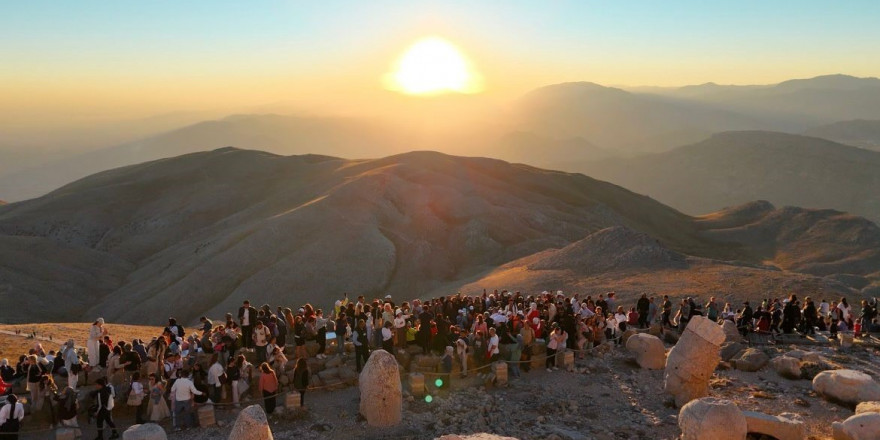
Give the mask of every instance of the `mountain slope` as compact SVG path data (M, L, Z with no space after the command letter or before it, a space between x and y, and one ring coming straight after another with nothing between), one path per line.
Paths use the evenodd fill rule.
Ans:
M648 195L685 212L693 214L704 213L758 199L767 199L775 204L835 209L864 216L875 221L880 221L880 171L880 153L834 143L823 139L769 132L730 132L716 135L702 142L663 153L631 158L618 158L586 163L568 163L563 169L581 172Z
M574 273L573 281L622 272L648 279L675 271L682 277L694 269L691 262L705 262L715 269L748 267L754 279L805 280L855 294L860 290L824 276L850 274L869 284L880 276L880 239L875 225L835 213L803 214L780 209L780 223L799 215L798 224L811 231L804 240L783 227L760 227L755 234L728 232L744 226L733 220L694 219L646 197L582 175L543 170L491 159L455 157L431 152L415 152L373 160L349 160L313 155L284 157L262 152L225 148L106 171L67 185L41 198L0 207L0 241L16 245L0 247L0 302L29 297L27 310L0 310L0 321L56 319L58 312L49 305L64 302L66 315L87 320L100 316L120 322L143 323L173 314L188 323L205 313L215 317L238 306L245 297L258 303L293 304L310 301L322 306L343 292L409 298L435 292L448 293L518 261L528 260L533 270ZM839 230L854 238L838 244L833 240Z
M152 313L165 314L170 306L182 317L230 308L249 295L264 301L311 300L343 291L403 294L444 286L498 264L554 246L561 246L609 225L625 225L654 234L685 250L709 252L709 247L686 216L642 196L581 176L540 170L487 159L463 159L432 153L415 153L369 161L352 161L316 156L282 157L260 152L223 149L107 171L68 185L42 198L0 207L0 233L10 237L28 237L99 252L134 268L109 296L105 290L87 291L94 310L72 309L78 316L99 314L136 323ZM39 255L56 264L67 265L67 257L47 251ZM4 275L4 283L21 287ZM32 295L48 295L44 290L34 290Z
M830 140L836 142L874 150L880 152L880 120L862 120L854 120L837 122L830 124L812 128L804 133L806 135Z

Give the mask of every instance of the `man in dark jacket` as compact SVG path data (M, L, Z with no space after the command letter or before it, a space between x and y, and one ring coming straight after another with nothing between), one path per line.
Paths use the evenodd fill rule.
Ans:
M245 300L242 307L239 308L238 314L238 318L242 332L242 337L244 348L252 349L254 345L252 337L253 333L253 329L257 319L257 312L255 308L251 306L249 301Z
M738 326L743 336L747 336L749 330L751 326L754 315L753 310L750 305L748 301L744 302L744 306Z
M648 315L650 307L650 302L645 294L643 293L637 302L637 311L639 316L638 321L639 328L648 328Z
M360 373L363 365L366 361L369 355L369 340L367 334L366 323L364 319L359 319L355 329L352 334L352 341L355 347L355 356L357 373Z
M103 440L103 432L105 423L112 429L112 433L109 439L119 439L119 434L115 424L112 419L113 398L114 393L111 385L108 385L105 378L99 378L96 382L97 387L95 398L97 405L97 411L96 416L98 435L96 440Z

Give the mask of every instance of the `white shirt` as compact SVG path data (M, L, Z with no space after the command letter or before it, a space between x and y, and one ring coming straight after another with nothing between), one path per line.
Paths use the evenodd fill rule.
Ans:
M821 316L827 316L830 310L830 306L829 303L823 301L819 306L820 310Z
M220 387L221 385L219 378L224 372L223 366L219 363L215 363L209 368L208 372L207 383L216 387Z
M164 367L166 374L167 378L176 378L178 370L180 370L182 366L182 361L166 361Z
M393 338L393 334L390 328L384 327L383 327L381 331L382 333L383 341L387 341L392 339Z
M499 348L499 337L497 335L490 337L489 342L490 355L491 354L498 354L500 353Z
M243 312L241 323L242 326L249 326L250 324L249 309L245 309Z
M175 401L188 401L192 399L194 395L202 395L203 393L196 389L192 381L188 378L181 378L176 380L170 392L175 396Z
M69 370L72 365L78 362L78 357L76 351L72 348L68 348L64 353L64 359L65 367Z
M7 421L12 418L22 421L24 417L24 408L22 404L17 402L14 407L13 411L13 407L7 403L4 403L0 409L0 425L4 424ZM12 417L10 417L10 412L12 412Z
M848 320L850 315L850 307L847 306L842 303L839 303L837 307L842 312L841 315L841 319L844 320Z
M261 327L256 327L253 334L254 340L256 345L260 347L265 347L268 342L270 330L265 325Z
M401 316L399 316L394 319L393 323L395 328L398 329L404 328L405 326L406 320Z
M144 390L143 385L140 381L136 381L131 383L131 392L135 394L136 395L144 395Z

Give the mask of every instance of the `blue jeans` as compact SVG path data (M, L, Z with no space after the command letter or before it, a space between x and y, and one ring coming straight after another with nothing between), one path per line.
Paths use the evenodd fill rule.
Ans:
M337 338L336 336L337 344L337 353L341 355L344 354L344 332L342 333L337 333Z
M182 428L195 427L197 422L195 416L192 405L192 401L188 400L186 401L175 401L174 410L174 419L175 427Z

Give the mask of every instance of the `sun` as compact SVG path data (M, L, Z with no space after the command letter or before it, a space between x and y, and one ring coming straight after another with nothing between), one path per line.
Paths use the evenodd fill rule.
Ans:
M446 40L439 37L427 37L415 42L396 62L391 71L385 78L386 85L389 89L413 95L434 95L448 93L477 93L481 91L481 77L472 67L466 58L456 46Z

